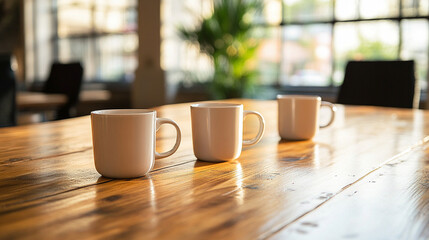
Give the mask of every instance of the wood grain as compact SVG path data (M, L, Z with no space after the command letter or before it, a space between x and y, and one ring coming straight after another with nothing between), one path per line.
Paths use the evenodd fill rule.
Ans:
M38 124L7 128L0 128L0 165L39 159L46 157L61 155L84 151L92 149L90 121L87 116L78 118Z
M239 159L235 161L214 164L197 161L192 152L189 104L170 105L157 108L158 116L171 118L178 122L183 131L183 141L177 153L168 158L157 160L153 171L146 177L124 180L112 180L101 177L95 170L93 164L89 118L85 117L32 126L0 129L0 162L0 238L6 239L17 238L117 238L178 239L205 239L209 238L244 239L297 236L288 231L304 217L318 214L319 209L344 194L344 189L350 189L357 184L365 181L375 169L381 169L403 153L417 151L425 144L429 129L428 120L429 115L426 111L368 107L342 107L337 120L333 127L321 130L313 141L282 142L277 134L277 120L276 105L275 101L229 100L243 103L246 109L260 111L265 118L267 126L265 135L260 143L243 151ZM174 142L174 132L163 126L157 135L157 146L159 150L168 149ZM245 122L245 138L256 134L257 120L249 118ZM378 201L378 194L373 194L372 201Z
M271 239L283 239L287 238L302 239L428 239L429 229L429 144L427 143L411 151L396 157L352 186L345 189L334 198L314 211L295 221L286 228L274 235Z

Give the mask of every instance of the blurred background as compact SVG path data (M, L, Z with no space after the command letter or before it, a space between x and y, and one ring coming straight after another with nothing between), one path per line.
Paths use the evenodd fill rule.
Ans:
M329 101L335 101L339 87L343 81L346 63L350 60L414 60L421 94L420 107L425 108L428 77L429 33L429 0L259 0L256 10L249 8L249 14L243 13L244 22L250 25L251 31L245 33L246 39L253 39L255 48L251 47L253 55L244 60L239 50L245 45L244 39L237 43L235 34L228 45L228 36L221 33L214 45L213 53L201 51L201 39L195 40L195 35L184 37L183 32L192 32L201 29L201 22L211 17L216 7L212 0L144 0L0 0L0 53L10 53L17 91L41 91L49 76L53 62L80 62L83 68L83 79L79 100L74 108L73 116L87 115L92 110L102 108L145 108L171 103L195 101L234 96L267 99L274 99L277 93L316 94ZM237 95L215 95L210 83L218 72L214 60L218 50L225 44L234 48L225 48L229 57L239 59L245 66L245 71L251 68L254 72L251 90ZM218 66L236 66L237 62L223 62L220 57ZM40 121L50 119L44 115Z

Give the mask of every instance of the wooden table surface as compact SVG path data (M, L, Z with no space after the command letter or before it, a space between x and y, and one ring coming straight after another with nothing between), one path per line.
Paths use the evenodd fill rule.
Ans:
M94 169L89 116L48 123L0 129L0 239L84 239L88 238L149 239L429 239L429 112L417 110L353 106L340 106L335 125L321 130L313 141L281 141L277 133L277 106L275 101L230 100L243 103L246 109L260 111L266 120L266 132L260 143L244 150L238 160L224 163L210 163L197 161L193 154L192 147L189 104L169 105L157 108L158 116L176 119L182 130L182 144L173 156L156 161L154 169L148 176L125 180L114 180L101 177ZM172 127L164 126L157 134L157 150L169 149L174 143L175 135ZM244 134L248 137L256 133L257 120L250 117L245 122Z
M16 102L18 110L23 111L31 110L32 111L39 111L54 110L63 105L67 103L67 96L63 94L50 94L39 92L18 92L16 98Z
M63 105L67 103L67 96L64 94L49 94L41 92L32 92L22 91L17 93L16 99L18 111L25 111L32 110L30 111L50 110L54 110ZM107 90L81 90L79 97L79 102L98 102L109 101L111 98L111 93Z

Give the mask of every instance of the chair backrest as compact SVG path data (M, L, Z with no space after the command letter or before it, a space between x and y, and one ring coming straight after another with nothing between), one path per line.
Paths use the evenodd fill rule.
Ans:
M53 63L48 79L45 83L43 91L46 93L58 93L67 95L68 99L67 104L58 110L58 114L57 118L60 119L70 117L69 114L70 109L75 106L78 101L81 87L83 79L83 68L79 62L73 63Z
M390 107L409 108L418 107L419 95L418 86L416 89L416 82L414 65L414 61L349 61L346 67L344 81L340 88L338 95L337 102L342 104L359 105L369 105Z
M16 93L16 87L15 78L13 72L11 68L10 59L10 55L0 55L0 127L16 126L16 99L15 101Z

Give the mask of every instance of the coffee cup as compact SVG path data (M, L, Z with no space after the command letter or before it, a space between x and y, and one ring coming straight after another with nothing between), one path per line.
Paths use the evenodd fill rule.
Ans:
M320 128L324 128L332 124L335 118L336 107L332 103L321 101L321 97L317 96L299 95L277 95L278 111L278 128L279 134L282 139L295 140L303 140L312 139L317 133ZM331 116L327 124L321 125L319 123L319 111L321 107L328 107L331 111Z
M203 103L199 104L195 104L191 106L192 137L194 154L200 160L214 162L233 160L240 156L243 146L250 146L259 142L264 132L265 126L264 119L260 113L253 111L245 111L242 104L222 103ZM253 139L243 140L243 119L250 115L255 115L259 120L259 129L257 135Z
M95 168L102 176L113 178L130 178L139 177L145 175L153 169L155 159L166 157L171 155L178 149L181 139L181 132L179 127L173 120L165 118L157 118L155 110L135 109L120 109L116 110L100 110L91 112L91 121ZM171 150L161 153L156 152L155 148L156 140L156 132L162 124L170 124L174 126L177 132L176 142Z

